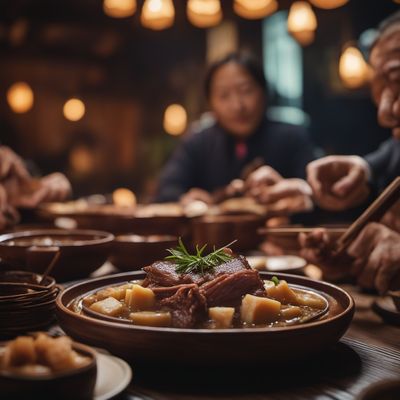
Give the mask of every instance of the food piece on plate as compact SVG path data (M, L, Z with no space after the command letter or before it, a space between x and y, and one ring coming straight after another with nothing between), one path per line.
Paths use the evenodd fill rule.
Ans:
M146 311L150 310L154 307L155 303L155 295L153 291L149 288L145 288L137 284L133 284L131 288L126 290L125 299L125 304L130 307L134 311Z
M268 296L272 298L277 300L283 304L287 304L298 305L298 298L296 293L290 288L285 280L280 280L278 284L270 285L266 285L266 292Z
M287 307L282 307L281 310L281 316L286 320L290 320L296 318L301 317L303 313L301 308L297 306L289 306Z
M0 369L7 370L25 375L38 376L49 374L55 372L65 371L69 369L82 367L90 363L90 358L77 353L72 348L72 342L69 337L63 336L56 338L49 337L47 334L39 333L36 338L23 336L9 342L0 356Z
M241 312L241 317L242 321L248 324L255 324L255 325L268 323L275 322L279 317L281 306L280 302L272 299L255 296L248 294L242 299Z
M112 297L107 297L109 298L104 299L92 304L90 307L90 309L96 312L109 316L117 316L122 312L123 306L121 302Z
M173 286L181 284L194 283L198 284L199 286L223 274L231 274L239 271L251 269L246 259L242 256L237 256L226 262L222 263L203 273L197 273L193 272L187 273L179 273L175 271L177 266L175 263L168 261L158 261L149 266L143 268L147 275L142 285L151 287L156 286Z
M258 272L254 270L243 270L235 273L222 275L209 282L205 283L200 289L202 294L206 297L208 307L219 306L239 306L243 295L248 294L261 294L265 293L263 282L260 278Z
M314 308L322 310L326 307L326 301L325 301L321 298L317 296L315 296L310 293L298 293L297 296L297 304L303 306L307 306L311 308Z
M209 314L209 318L214 321L216 329L217 328L228 328L232 326L232 323L235 310L233 307L210 307L208 310Z
M125 294L126 290L127 289L131 287L131 285L127 284L119 286L115 287L112 287L100 290L96 295L98 300L102 300L108 297L112 297L118 300L121 300L125 298Z
M170 311L172 316L172 326L179 328L193 328L199 323L205 320L207 314L206 299L200 292L197 286L192 284L181 287L174 295L164 299L160 303L161 307Z
M159 327L166 327L171 326L172 318L170 312L166 312L160 311L161 312L147 311L136 312L130 313L129 318L132 320L134 324L139 325Z
M2 358L2 368L16 367L21 366L27 364L34 364L36 361L36 355L34 342L34 338L22 336L17 338L9 344L6 348Z

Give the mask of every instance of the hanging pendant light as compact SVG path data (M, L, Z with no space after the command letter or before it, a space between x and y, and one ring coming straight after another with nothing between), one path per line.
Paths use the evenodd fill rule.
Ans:
M233 5L235 13L240 16L247 19L260 19L265 17L275 12L278 8L278 4L276 0L235 0Z
M23 82L17 82L10 87L7 92L7 101L11 109L16 113L25 113L31 109L33 105L34 101L34 96L33 92L31 88L27 83Z
M85 112L85 105L80 99L76 98L70 98L70 99L66 101L63 107L63 114L66 119L74 122L78 121L84 116Z
M132 16L136 12L137 4L136 0L103 0L103 10L105 14L111 17L116 18L124 18Z
M351 46L345 49L340 58L339 63L339 75L344 85L348 88L354 89L362 86L368 81L370 72L369 68L362 55L359 49L355 47Z
M155 30L162 30L168 28L173 25L175 16L175 11L174 6L172 0L145 0L142 9L141 17L141 21L142 25L148 28Z
M315 6L324 9L332 9L340 7L346 4L350 0L308 0Z
M202 28L208 28L217 25L221 22L222 18L222 12L221 5L219 0L188 0L187 7L187 16L190 22L195 26Z
M316 17L309 3L305 1L295 1L290 8L288 19L288 31L300 44L304 46L308 45L312 43L315 37L315 31L317 27L317 22Z

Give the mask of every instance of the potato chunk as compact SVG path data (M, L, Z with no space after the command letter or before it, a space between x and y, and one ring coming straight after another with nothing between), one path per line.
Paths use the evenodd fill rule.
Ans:
M210 307L208 310L209 318L213 320L215 323L216 328L228 328L232 326L232 322L235 309L232 307Z
M266 287L266 292L269 297L275 299L283 304L289 304L298 305L298 301L296 293L290 288L285 280L280 280L278 285L270 286Z
M8 345L3 356L3 361L2 363L4 368L16 367L21 366L27 364L34 364L36 361L36 355L34 343L34 338L22 336L17 338Z
M281 303L278 301L267 298L259 297L248 294L242 299L241 312L241 317L242 321L251 324L261 324L273 322L278 319L280 313Z
M118 300L120 300L124 299L126 290L127 289L132 285L127 284L115 287L111 287L104 289L100 290L96 295L98 300L102 300L109 297L112 297Z
M311 307L309 308L323 309L326 307L326 303L324 300L317 296L315 296L310 293L298 293L297 295L298 303L299 305L306 306Z
M118 316L121 312L123 308L123 307L122 303L117 300L113 297L109 297L107 298L102 300L95 303L90 306L90 309L94 311L105 315L112 316Z
M281 313L282 317L286 320L290 320L302 316L303 313L301 308L297 306L289 306L289 307L281 309Z
M130 313L129 318L132 320L134 324L139 325L159 327L165 327L170 326L172 321L170 312L160 312L144 311L136 312Z
M125 300L125 304L130 307L134 311L149 311L154 307L155 303L155 297L154 293L151 289L142 287L141 285L133 284L131 289L126 290Z

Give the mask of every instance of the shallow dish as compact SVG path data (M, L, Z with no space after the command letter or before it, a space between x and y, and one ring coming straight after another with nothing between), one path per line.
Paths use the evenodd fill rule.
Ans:
M128 360L149 363L158 362L199 365L217 365L242 362L263 363L271 359L284 362L305 357L324 350L338 341L348 328L354 312L354 301L345 291L333 285L293 275L279 274L279 278L285 279L290 283L314 289L328 296L330 303L329 313L317 321L288 327L237 329L193 329L159 328L130 325L123 323L106 321L78 314L67 308L71 303L91 291L104 286L121 284L127 281L141 279L145 276L143 272L130 272L86 281L67 288L57 297L57 316L62 329L74 338L89 344L104 348L117 355ZM260 271L260 276L264 279L271 279L274 274Z
M5 234L0 236L0 257L7 264L20 269L24 269L32 271L36 273L42 273L49 264L54 254L50 249L57 247L60 249L60 256L51 273L52 276L58 281L63 281L77 279L86 277L92 272L101 266L108 258L114 236L107 232L87 230L50 230L36 229L38 230L25 231Z
M113 243L110 259L112 264L122 271L129 271L138 270L152 263L157 260L162 259L168 255L166 248L176 247L178 239L176 236L164 235L151 235L147 236L131 235L117 235Z
M264 270L275 273L280 272L288 272L292 273L301 271L307 264L306 260L300 257L291 255L275 256L264 256L247 256L246 258L253 269Z
M34 398L47 398L70 399L73 392L73 398L80 399L91 399L96 381L97 368L96 363L96 355L94 351L87 346L77 343L73 343L72 348L79 353L91 359L90 363L82 367L66 371L43 376L27 376L21 375L7 371L0 370L0 384L2 397L9 399Z

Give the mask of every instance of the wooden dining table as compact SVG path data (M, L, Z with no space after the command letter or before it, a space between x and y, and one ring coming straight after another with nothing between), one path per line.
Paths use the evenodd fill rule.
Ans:
M320 400L337 399L344 400L357 399L368 387L384 380L400 379L400 327L391 325L383 321L372 309L372 304L379 296L361 292L357 287L350 285L340 285L355 298L356 308L353 320L347 332L335 346L316 356L287 365L279 364L279 360L265 358L264 364L230 365L223 367L190 367L184 364L171 366L167 363L151 365L132 365L133 377L129 386L117 399L124 400L174 399L178 400L245 399L269 399L273 400L300 399L316 399ZM190 349L182 348L182 352L190 352Z

